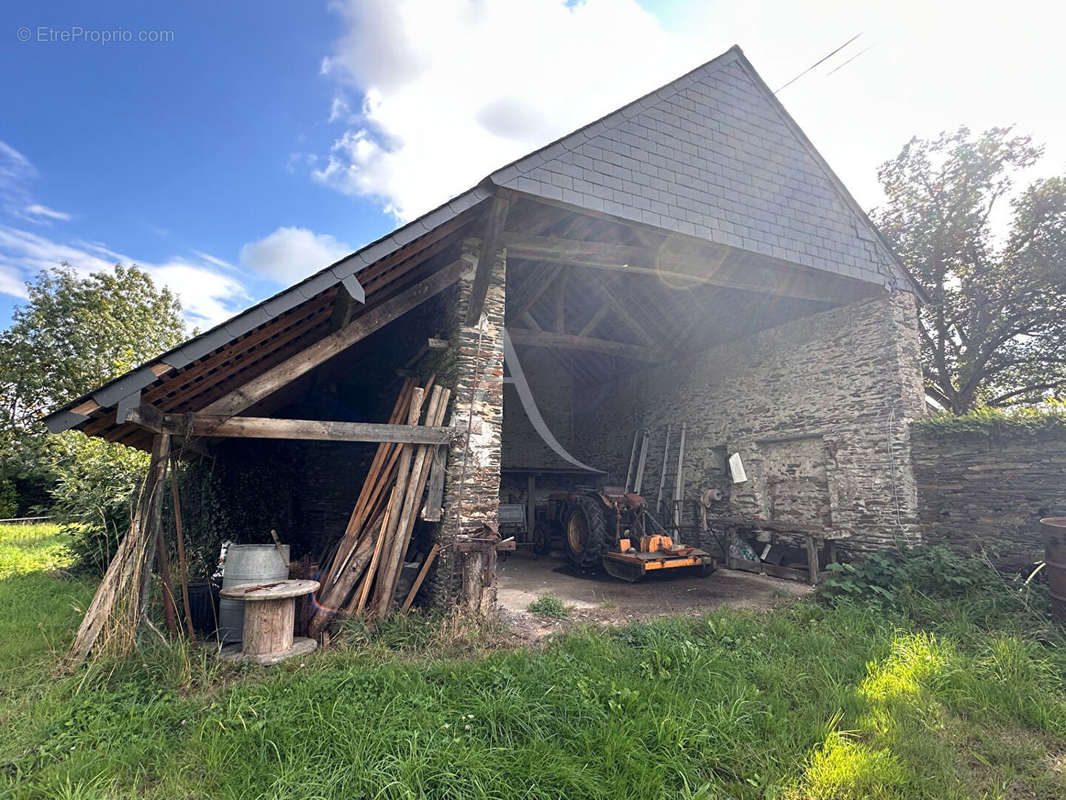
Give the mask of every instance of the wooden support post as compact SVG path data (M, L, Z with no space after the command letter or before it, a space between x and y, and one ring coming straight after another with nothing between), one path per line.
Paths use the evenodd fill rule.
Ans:
M819 558L819 540L813 535L809 534L805 536L808 558L809 582L812 586L817 585L820 571Z
M527 505L526 509L527 541L532 541L536 522L535 516L536 498L536 479L534 473L530 473L527 478Z
M466 316L466 325L470 327L477 325L481 315L497 250L505 225L510 202L509 196L498 192L493 199L482 240Z
M196 636L191 613L188 585L188 567L184 545L183 524L176 465L172 455L171 472L171 490L172 502L175 524L176 542L186 627L188 636L191 640Z
M151 577L157 555L158 545L162 538L162 509L166 475L170 454L170 434L160 433L154 437L152 453L146 489L148 495L147 499L149 512L146 516L148 526L147 539L147 552L141 576L141 590L140 611L142 618L148 615L151 586Z
M464 609L473 613L480 613L484 586L484 553L480 550L473 550L464 554L463 562L462 583L462 604Z

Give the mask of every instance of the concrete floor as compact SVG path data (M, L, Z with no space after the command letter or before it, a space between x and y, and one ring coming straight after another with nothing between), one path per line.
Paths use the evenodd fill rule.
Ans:
M578 575L561 556L538 557L529 552L517 551L498 564L498 605L509 615L525 616L529 604L543 594L550 593L560 598L572 611L572 616L605 622L621 622L667 614L692 614L720 606L754 609L768 609L783 601L808 595L813 591L809 585L720 568L706 579L687 574L652 574L639 583L627 583L600 573L593 575Z

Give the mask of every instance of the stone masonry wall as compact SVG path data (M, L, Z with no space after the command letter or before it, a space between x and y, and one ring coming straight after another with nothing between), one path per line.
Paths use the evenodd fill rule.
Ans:
M925 414L918 350L915 299L911 293L895 292L816 314L707 351L677 364L649 369L618 379L593 410L574 420L580 458L610 471L610 482L624 483L634 429L644 425L653 432L642 493L654 503L662 465L666 423L672 424L671 453L667 463L666 498L672 498L680 425L688 426L684 470L684 524L695 525L695 502L704 489L716 486L728 494L710 513L737 513L827 522L854 532L846 547L859 552L919 540L916 487L910 463L910 420ZM727 476L725 458L739 451L750 480L734 486ZM661 515L669 516L667 501Z
M443 515L438 540L444 545L454 542L460 533L477 533L485 522L495 523L498 517L503 401L503 338L506 261L502 249L495 260L481 317L475 326L464 325L481 241L469 238L463 244L462 256L470 265L470 270L460 278L454 312L455 328L448 337L454 352L455 382L452 399L451 425L461 432L449 449L445 483ZM458 595L463 556L451 548L445 548L437 560L430 588L432 602L439 607L451 604Z
M925 543L944 544L960 552L986 551L1005 569L1024 569L1043 557L1038 519L1045 516L1066 516L1066 428L965 430L939 431L927 426L916 426L912 433L913 466L918 485L919 517Z

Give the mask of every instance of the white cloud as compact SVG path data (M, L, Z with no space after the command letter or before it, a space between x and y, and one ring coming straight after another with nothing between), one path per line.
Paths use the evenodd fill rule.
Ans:
M244 245L241 249L239 259L241 267L286 284L290 284L307 276L351 253L354 248L328 234L317 234L308 229L299 227L280 227L267 236Z
M877 165L894 156L912 135L928 137L966 123L974 129L1013 124L1049 146L1044 172L1054 174L1066 163L1066 116L1051 98L1060 96L1066 53L1057 40L1066 21L1066 7L1029 0L1017 0L1008 14L964 0L871 2L824 0L808 3L737 0L656 4L656 18L633 0L335 0L345 31L322 63L322 73L358 119L347 123L339 113L330 114L345 129L310 171L313 179L348 194L374 197L400 219L409 219L472 185L498 167L634 99L739 43L770 86L779 87L860 31L862 38L782 92L785 104L864 207L880 202ZM836 72L832 71L865 48L869 50Z
M496 168L653 89L710 57L705 41L664 31L657 20L634 0L591 0L570 4L557 0L510 0L504 4L464 0L347 0L337 4L347 30L323 65L323 74L362 98L360 121L337 138L323 166L311 172L314 179L349 194L375 196L399 219L410 219L469 187ZM330 117L339 118L336 102Z
M0 225L0 293L22 298L26 296L24 282L41 270L67 263L82 274L111 269L115 264L136 265L148 272L156 281L174 291L182 305L184 316L191 325L205 328L227 319L246 305L251 299L238 276L223 274L217 269L219 265L231 266L220 260L202 253L196 260L177 257L158 263L131 257L116 251L99 242L74 241L67 243L14 227Z
M231 270L237 269L234 265L211 254L198 250L192 250L193 254L204 261L224 269Z
M160 264L140 264L158 282L172 289L181 301L184 316L194 327L207 328L227 319L248 305L251 299L241 281L236 278L221 274L210 266L187 261L179 258Z
M0 294L7 294L24 300L28 295L23 277L17 269L8 266L0 265Z
M26 206L22 211L27 218L37 220L45 220L68 221L72 219L72 215L65 212L59 211L37 203Z

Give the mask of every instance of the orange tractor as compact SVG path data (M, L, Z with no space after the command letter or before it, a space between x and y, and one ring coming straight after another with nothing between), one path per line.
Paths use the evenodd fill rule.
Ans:
M649 513L643 496L619 488L606 487L595 491L556 493L549 496L547 511L539 515L533 534L533 549L545 555L558 543L568 552L571 562L579 569L589 571L603 567L611 576L630 582L638 581L651 571L684 568L695 570L702 576L710 575L715 569L713 558L704 550L676 543Z

